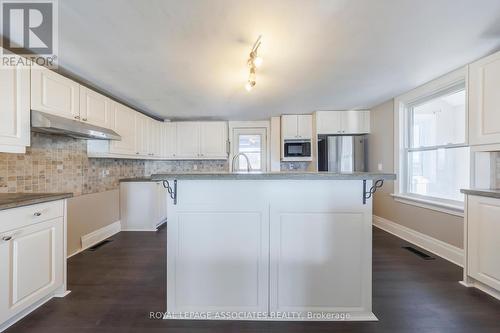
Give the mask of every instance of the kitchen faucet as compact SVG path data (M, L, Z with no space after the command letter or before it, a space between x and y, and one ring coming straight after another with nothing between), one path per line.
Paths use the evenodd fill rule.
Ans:
M246 159L247 163L247 171L248 173L251 172L252 169L251 168L250 161L248 157L245 153L241 152L240 152L234 156L232 160L232 171L235 172L235 163L236 159L240 156L242 156Z

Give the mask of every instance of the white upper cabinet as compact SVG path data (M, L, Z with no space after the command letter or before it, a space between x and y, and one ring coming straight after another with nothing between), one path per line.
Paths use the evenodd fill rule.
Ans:
M149 119L150 124L149 147L149 153L151 157L155 157L157 158L162 156L162 152L161 141L162 135L161 137L162 126L161 128L162 123L158 121L151 119Z
M137 152L136 147L136 112L133 110L118 103L114 102L112 104L112 109L115 115L116 115L113 129L121 136L121 141L111 141L110 148L110 153L114 154L125 155L136 155Z
M136 118L135 122L136 128L136 155L145 156L150 156L149 143L149 136L151 135L149 118L140 113L136 112L135 116Z
M365 134L370 132L370 111L346 111L342 112L342 128L343 134Z
M227 147L228 143L228 127L226 122L200 122L200 158L226 159L228 156L228 151Z
M18 66L20 67L5 67L0 70L0 152L15 153L25 153L26 147L30 145L30 73L29 68Z
M343 135L358 134L366 134L370 133L370 110L363 110L361 111L320 111L316 112L316 122L317 134L339 134Z
M79 100L80 94L80 85L77 83L63 76L45 68L38 66L34 66L31 71L31 109L48 113L72 119L80 120L80 104Z
M200 124L197 122L177 122L176 139L176 158L199 158L200 152L199 146L200 140Z
M161 124L161 154L163 158L171 159L176 157L176 135L177 123L170 122L166 122Z
M281 118L281 126L282 136L283 140L308 140L312 139L312 115L283 115Z
M469 142L471 145L492 144L496 144L500 143L500 52L498 52L469 65L469 84L468 88L469 100Z
M80 86L80 117L82 121L98 126L112 129L114 125L113 123L114 121L113 113L111 110L112 101L108 98L94 91L83 86Z

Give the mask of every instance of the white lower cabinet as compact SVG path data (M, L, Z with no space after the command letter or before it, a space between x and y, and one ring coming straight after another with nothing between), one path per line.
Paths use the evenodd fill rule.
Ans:
M22 311L31 311L30 307L58 293L65 293L65 265L66 255L64 235L65 227L64 205L60 202L11 209L0 212L0 219L6 226L0 226L0 331L17 320L15 315L22 315ZM17 225L15 229L7 229ZM54 218L54 214L60 216Z
M123 231L156 231L159 225L163 224L167 218L167 198L168 192L163 186L161 182L122 182L120 185L120 212L122 228Z
M468 195L467 226L467 272L469 276L482 283L496 290L500 293L500 261L499 257L500 251L500 199Z

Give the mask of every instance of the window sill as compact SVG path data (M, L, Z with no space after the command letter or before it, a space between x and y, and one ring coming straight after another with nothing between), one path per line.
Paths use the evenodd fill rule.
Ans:
M435 200L421 198L409 195L401 194L391 194L395 201L402 203L411 205L432 210L460 217L464 217L464 209L463 205L457 205L449 203L442 202Z

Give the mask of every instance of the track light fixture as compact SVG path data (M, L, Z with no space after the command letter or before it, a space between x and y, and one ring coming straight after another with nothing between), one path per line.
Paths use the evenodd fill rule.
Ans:
M245 87L247 91L251 91L256 84L256 71L262 64L263 60L262 58L258 56L258 48L260 47L262 35L260 35L254 44L250 53L249 58L247 62L249 69L249 75L248 80L245 86Z

